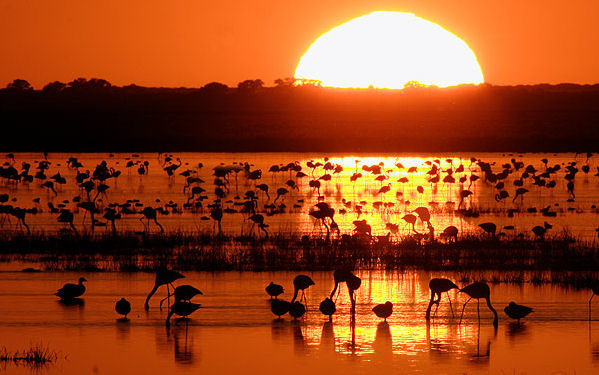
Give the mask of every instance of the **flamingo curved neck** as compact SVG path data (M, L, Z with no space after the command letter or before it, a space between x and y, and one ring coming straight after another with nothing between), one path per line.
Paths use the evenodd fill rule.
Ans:
M296 286L294 289L294 294L292 299L290 303L294 303L297 297L299 290Z
M335 284L330 296L331 300L334 296L335 292L336 292L338 287L339 281L338 282L336 279Z
M157 290L159 286L158 282L157 284L156 282L153 288L148 295L146 299L145 304L144 306L147 311L149 308L149 301L153 295L154 295Z
M491 304L490 299L489 297L486 297L486 301L489 308L493 313L494 314L494 318L493 325L496 326L497 326L498 322L498 315L496 311Z

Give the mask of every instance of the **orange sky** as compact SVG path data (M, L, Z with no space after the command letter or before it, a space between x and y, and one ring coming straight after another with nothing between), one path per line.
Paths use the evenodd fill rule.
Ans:
M599 32L597 28L599 1L585 0L402 0L304 0L295 2L278 0L228 1L182 0L161 1L151 0L0 0L0 87L15 78L25 78L38 88L52 80L68 81L78 77L99 77L118 85L133 83L152 86L184 86L197 87L211 81L219 81L231 85L248 78L262 78L269 86L275 78L292 76L300 57L317 37L331 28L358 16L377 10L407 11L439 24L467 42L477 56L487 82L495 84L521 84L573 82L578 83L599 83Z

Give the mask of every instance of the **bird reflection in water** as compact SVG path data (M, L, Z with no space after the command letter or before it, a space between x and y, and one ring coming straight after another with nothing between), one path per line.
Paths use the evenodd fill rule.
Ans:
M592 361L595 363L599 363L599 340L595 342L593 342L592 333L593 335L593 328L592 323L589 319L589 325L588 323L589 329L589 349L590 347Z
M332 321L326 321L323 325L322 329L320 345L321 350L331 352L335 352L335 335L333 323Z
M85 300L81 298L71 298L67 299L62 299L57 302L62 306L69 308L70 307L84 307L85 303Z
M189 365L194 363L193 336L189 333L190 329L188 323L180 326L175 326L169 330L167 328L167 336L170 332L173 336L174 340L174 355L175 363L185 365Z
M118 340L126 342L129 340L131 329L131 323L129 319L124 318L120 318L116 320L115 328L116 326L116 335Z
M475 363L484 364L488 365L490 360L490 356L491 338L487 338L486 345L481 348L481 329L479 324L477 331L476 340L476 349L469 350L471 362ZM497 335L497 330L494 328L494 335Z
M279 319L273 319L271 323L271 334L273 341L275 341L279 342L283 341L288 331L288 327L289 323L283 320Z
M307 345L305 341L303 332L302 331L302 324L299 322L292 323L293 336L294 352L296 356L305 356L308 350Z
M433 322L427 321L426 328L426 342L432 359L441 360L447 360L451 358L448 354L453 352L454 353L458 352L459 350L456 344L459 340L457 338L457 326L453 325L442 325L447 328L447 338L439 338L439 334L438 330L439 324ZM431 325L434 333L431 336Z
M527 325L524 323L513 322L509 322L507 326L506 333L509 338L514 339L520 336L525 336L529 333Z
M389 324L385 321L378 323L376 330L375 337L373 345L375 353L380 354L392 354L392 338Z

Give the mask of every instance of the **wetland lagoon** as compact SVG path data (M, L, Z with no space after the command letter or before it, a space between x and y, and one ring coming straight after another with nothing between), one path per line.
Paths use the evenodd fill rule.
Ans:
M589 303L597 275L597 227L599 223L599 159L592 154L460 153L429 155L332 155L293 153L158 153L129 154L5 153L0 179L0 302L2 314L0 347L10 354L40 343L58 354L54 362L34 368L45 373L181 373L185 372L273 374L282 373L377 373L381 372L459 374L579 374L596 372L599 361L599 307ZM146 312L143 301L155 282L155 273L166 268L185 274L173 286L192 284L204 293L192 300L202 306L186 320L176 320L167 328L168 303L159 308L159 300L167 296L165 287L159 289ZM446 277L462 288L478 280L490 285L490 301L500 316L497 328L485 301L480 301L480 320L475 298L466 306L462 322L459 315L469 296L455 288L444 294L431 321L424 319L431 295L429 280ZM288 315L275 319L265 287L272 281L285 287L280 299L290 300L297 274L308 275L315 283L306 290L306 313L296 321ZM319 305L334 286L333 270L350 269L361 279L353 308L346 285L341 285L332 322L319 311ZM65 303L53 294L64 285L82 277L87 280L84 296ZM502 311L512 300L535 311L517 323ZM31 373L31 365L3 360L0 372ZM384 322L373 313L373 306L391 301L394 313ZM132 307L126 322L114 310L120 297L128 300Z

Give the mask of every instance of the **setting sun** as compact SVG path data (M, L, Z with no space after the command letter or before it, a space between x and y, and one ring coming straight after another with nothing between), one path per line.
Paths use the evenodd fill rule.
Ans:
M365 88L369 87L399 89L404 87L407 82L415 81L424 85L433 85L444 87L462 84L478 84L483 82L483 75L474 53L464 41L435 23L420 18L410 13L379 11L357 18L334 28L317 39L300 59L294 78L320 81L323 86L346 88Z

